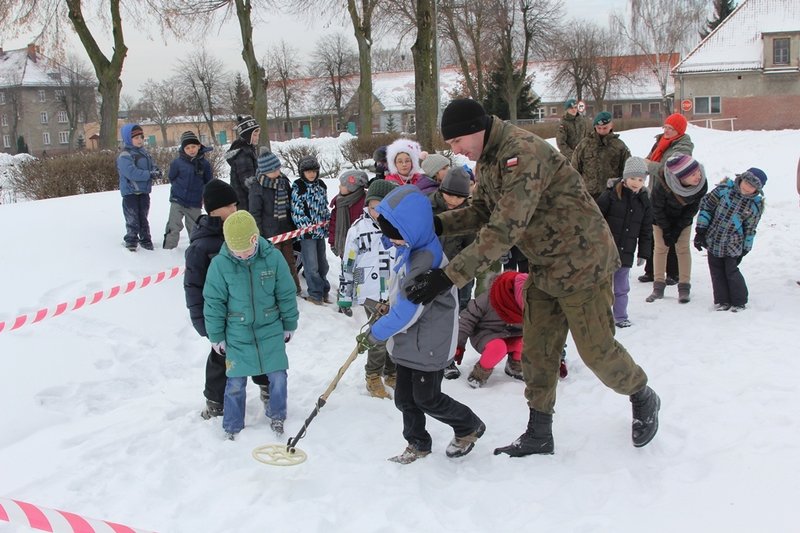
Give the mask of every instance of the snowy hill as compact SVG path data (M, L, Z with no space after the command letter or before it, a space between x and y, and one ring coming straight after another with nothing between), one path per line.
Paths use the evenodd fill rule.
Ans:
M263 416L255 385L250 384L245 428L236 441L223 441L220 420L201 420L204 365L209 346L190 326L180 277L0 334L0 496L161 532L477 532L544 531L555 532L796 531L799 412L798 308L800 292L799 208L795 185L800 130L724 132L689 127L698 159L706 166L711 184L754 165L768 173L767 204L753 251L742 264L751 292L749 310L738 314L714 312L706 257L693 249L692 303L680 306L673 286L663 301L644 303L651 286L633 281L629 310L634 327L618 331L618 337L647 372L662 400L661 429L653 442L640 450L630 445L630 402L601 385L568 344L569 377L560 383L554 426L556 455L515 459L492 455L492 448L509 443L523 431L528 413L521 384L497 369L484 389L469 389L465 377L444 383L445 391L471 407L487 423L488 430L470 455L454 461L445 457L444 448L451 437L450 429L432 420L433 454L411 465L403 467L385 460L403 449L401 416L392 403L366 396L362 356L352 365L300 444L309 461L294 467L266 466L250 458L253 447L286 441L275 438ZM186 235L177 250L129 253L120 243L124 230L119 193L110 192L35 202L0 205L0 249L4 250L0 280L0 319L13 324L14 317L183 265ZM366 317L359 310L352 318L300 301L300 329L290 344L288 437L293 436L354 346L354 336ZM159 242L168 212L168 186L155 187L150 217L154 239ZM633 154L646 155L658 128L622 132ZM479 356L469 347L461 369L466 374ZM331 282L336 286L339 262L331 256ZM0 520L0 531L30 531Z

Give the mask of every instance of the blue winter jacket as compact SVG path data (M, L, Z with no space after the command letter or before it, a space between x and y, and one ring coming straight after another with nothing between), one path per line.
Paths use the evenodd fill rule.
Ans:
M203 289L205 326L211 343L226 341L226 376L231 377L253 376L288 369L288 363L283 336L284 331L297 330L298 312L294 282L282 253L263 237L259 237L257 250L252 257L243 260L231 255L227 245L223 245L219 253L211 262Z
M297 239L328 239L328 223L330 219L330 211L328 206L327 187L320 178L308 182L303 176L293 181L291 195L291 213L292 221L298 229L318 223L325 222L322 226L301 235Z
M126 124L121 129L121 134L124 147L117 159L117 168L119 175L119 188L122 196L134 194L150 194L152 187L151 171L157 169L154 160L144 147L140 148L134 147L132 143L131 130L138 124Z
M205 153L211 152L213 148L202 146L195 157L191 158L184 152L183 148L179 149L179 156L171 162L168 175L171 184L170 201L189 208L200 208L202 204L202 193L204 186L214 177L210 162L204 157Z
M406 297L406 288L414 283L415 277L433 268L443 268L448 263L434 230L432 209L429 199L414 185L406 185L394 189L375 209L397 229L406 241L406 245L398 247L395 270L390 281L390 311L371 327L370 333L373 339L387 342L387 351L395 362L409 368L425 371L436 371L444 369L455 354L458 326L458 310L457 289L453 287L426 305L414 304Z
M763 198L759 189L754 195L746 196L742 194L739 187L742 178L738 176L735 181L726 178L701 200L699 213L695 230L706 230L705 237L708 252L717 257L739 257L752 249L757 227L764 209Z

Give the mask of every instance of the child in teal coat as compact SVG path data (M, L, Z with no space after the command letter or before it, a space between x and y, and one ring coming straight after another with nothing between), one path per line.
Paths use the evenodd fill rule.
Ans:
M223 226L225 242L219 253L211 262L203 290L205 323L208 337L217 353L225 354L227 381L224 398L223 428L230 441L244 428L246 376L268 375L270 396L265 415L271 419L271 427L279 435L283 433L283 424L286 417L288 359L285 348L297 327L298 320L295 287L288 265L280 252L268 241L260 236L258 227L252 215L246 211L237 211L226 219Z

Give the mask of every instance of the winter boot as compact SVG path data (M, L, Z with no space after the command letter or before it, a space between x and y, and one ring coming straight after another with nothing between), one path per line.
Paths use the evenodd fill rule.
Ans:
M531 409L528 425L525 432L509 446L494 449L494 455L505 453L512 457L520 457L535 454L554 454L554 442L552 434L552 414L547 414Z
M461 374L460 370L456 366L455 361L451 361L449 365L444 369L444 378L450 380L459 378Z
M237 433L235 433L225 432L224 436L225 440L227 440L234 441L236 437Z
M494 369L486 369L481 366L479 362L476 363L467 379L468 385L473 388L479 388L486 384L487 381Z
M260 399L262 403L266 406L268 406L269 405L270 395L269 385L259 385L260 389Z
M658 299L662 299L664 296L664 291L666 286L665 282L654 281L653 286L653 290L651 294L646 298L646 302L651 303Z
M678 283L678 294L679 292L678 301L680 303L690 303L690 293L691 283Z
M393 457L388 458L388 460L394 462L402 464L409 464L430 454L431 450L422 450L410 443L401 454Z
M278 435L283 435L284 431L284 420L278 419L271 419L270 426L273 431Z
M730 310L735 313L741 312L745 310L746 309L746 305L742 304L743 305L738 305L732 306Z
M506 361L505 370L504 368L505 374L515 379L522 380L524 379L521 365L521 361L514 360L509 356Z
M223 404L211 400L207 400L207 405L205 409L201 413L201 417L206 420L223 415Z
M477 440L485 433L486 427L484 423L480 422L476 430L466 436L460 437L454 437L446 448L446 456L451 458L464 456L472 450Z
M391 395L386 390L379 374L366 374L366 388L370 395L370 396L378 398L390 399Z
M397 377L396 373L392 373L390 374L384 375L384 381L385 385L395 390L396 386Z
M660 408L660 398L649 386L645 386L645 388L630 396L630 400L632 404L633 419L632 428L632 439L634 447L642 447L649 443L654 437L658 429L658 412Z

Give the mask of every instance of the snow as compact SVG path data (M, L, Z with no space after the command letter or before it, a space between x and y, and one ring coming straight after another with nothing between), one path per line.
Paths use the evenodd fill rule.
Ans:
M236 441L223 441L220 419L202 420L204 365L209 346L190 326L180 277L0 335L0 405L4 406L0 436L0 496L161 532L294 531L402 532L407 531L600 531L633 532L716 531L795 531L798 417L797 305L800 300L797 236L800 220L794 179L800 130L721 132L689 126L699 160L705 165L711 183L754 165L768 173L767 205L754 248L742 265L751 293L749 309L740 314L713 312L709 276L704 256L693 249L692 303L678 306L674 286L663 301L645 304L650 286L633 281L630 302L631 326L616 335L646 372L662 400L660 431L653 442L639 450L630 445L630 401L601 385L568 344L569 377L561 382L554 425L556 454L518 459L491 455L494 447L508 444L524 430L528 413L521 383L506 376L499 366L484 389L469 389L465 377L442 384L445 391L474 409L489 428L470 455L453 461L443 452L452 435L448 427L430 420L434 446L431 456L405 467L385 460L403 450L401 417L392 402L366 396L362 355L351 366L298 446L308 454L307 462L293 467L265 466L250 457L255 446L285 443L299 428L354 346L354 336L366 318L360 310L352 318L300 301L300 329L289 345L289 414L284 438L275 438L262 415L256 386L249 384L246 427ZM0 248L4 253L0 284L0 321L184 264L185 234L177 250L130 253L120 245L124 226L117 191L0 206ZM159 186L153 191L150 218L154 236L160 235L168 214L168 186ZM633 154L646 155L658 128L622 132ZM466 374L478 358L470 346L460 369ZM335 287L338 262L332 255L330 279ZM0 531L30 531L0 521Z

